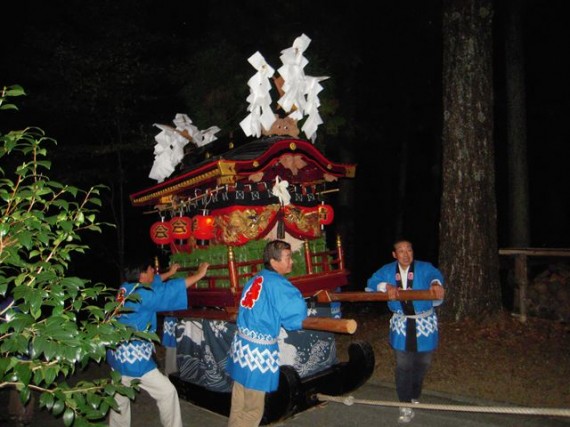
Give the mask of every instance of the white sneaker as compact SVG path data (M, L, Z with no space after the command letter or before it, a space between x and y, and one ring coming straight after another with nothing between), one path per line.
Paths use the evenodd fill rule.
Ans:
M398 423L409 423L413 418L415 414L413 410L414 409L409 408L405 407L407 408L399 408L399 414Z
M419 404L420 403L419 400L413 399L411 399L411 403L415 404Z

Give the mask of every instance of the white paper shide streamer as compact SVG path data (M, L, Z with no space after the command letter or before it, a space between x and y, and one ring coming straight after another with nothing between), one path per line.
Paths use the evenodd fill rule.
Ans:
M215 134L221 130L216 126L213 126L205 130L201 131L193 124L191 119L185 114L178 113L173 121L175 127L158 124L153 124L162 131L154 137L157 143L154 148L155 159L149 175L150 178L162 182L173 173L176 167L182 160L184 156L184 147L191 141L199 147L203 146L217 139Z
M288 190L289 183L285 180L281 180L281 179L278 175L275 179L275 183L272 189L272 194L279 198L280 203L282 206L286 206L290 204L291 196Z
M282 90L283 94L277 102L290 118L299 121L306 117L302 130L308 139L314 142L318 126L323 123L318 111L320 104L318 95L323 89L320 82L329 78L325 76L315 77L306 75L304 69L309 61L303 55L312 40L307 36L303 34L296 38L292 46L282 51L280 58L283 64L277 71L283 79ZM259 137L262 125L268 131L275 120L274 115L271 109L270 84L269 78L273 75L274 71L266 62L258 51L248 60L258 72L249 80L250 94L247 99L250 113L240 124L246 135Z
M246 100L249 104L248 110L250 114L240 122L240 126L246 135L258 137L261 135L261 125L264 129L269 130L276 119L271 107L271 94L270 96L271 84L270 79L274 73L274 69L268 65L263 56L257 51L247 60L258 72L248 80L248 85L250 89L250 93Z
M292 47L282 50L280 58L283 65L277 70L283 81L280 91L282 95L277 102L290 118L296 121L305 120L301 129L308 139L314 143L318 126L324 123L318 111L320 104L318 94L324 89L320 83L329 77L317 77L305 75L304 68L309 62L304 54L312 40L304 34L294 40ZM154 148L155 159L149 177L161 182L172 174L184 156L184 148L189 142L201 147L217 139L215 134L221 130L216 125L200 131L187 115L178 113L173 120L175 127L155 124L161 131L155 136L156 144ZM263 131L269 131L276 120L276 116L271 106L272 100L270 92L272 88L271 79L276 72L257 51L247 60L257 72L247 81L250 92L247 98L249 114L240 122L240 126L246 135L259 138ZM291 200L287 190L287 182L277 179L273 192L285 206Z
M306 76L305 81L305 87L306 103L304 112L307 117L302 127L302 130L309 139L314 142L318 126L323 123L321 116L318 112L318 108L320 107L320 102L318 98L318 93L324 89L318 82L328 79L328 77L318 77Z
M278 100L278 104L287 112L292 112L289 116L296 120L302 120L306 106L305 91L305 79L304 68L309 62L303 55L311 40L304 34L295 40L292 47L282 51L280 58L284 65L277 70L284 81L282 88L284 92L283 96Z

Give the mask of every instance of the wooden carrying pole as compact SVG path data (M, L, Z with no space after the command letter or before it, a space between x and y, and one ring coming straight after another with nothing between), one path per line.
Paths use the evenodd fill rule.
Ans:
M352 319L340 319L321 317L308 317L302 322L303 329L307 329L316 330L339 333L343 333L352 334L356 331L357 327L357 322Z
M307 317L302 324L303 329L317 330L321 331L337 333L353 334L357 328L357 322L352 319L339 319L323 317ZM161 312L162 315L171 316L182 318L186 317L193 318L200 318L210 320L221 320L235 323L237 318L237 312L230 312L223 310L189 310L178 312Z
M369 302L390 301L387 292L346 292L334 293L326 291L322 291L315 295L318 303L343 302ZM437 299L431 290L399 290L398 297L394 299L399 301L418 300L435 300Z

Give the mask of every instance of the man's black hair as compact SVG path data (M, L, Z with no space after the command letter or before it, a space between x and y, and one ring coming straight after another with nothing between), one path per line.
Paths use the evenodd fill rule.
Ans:
M287 242L280 240L274 240L269 242L268 242L264 249L263 257L264 265L266 269L274 271L274 270L270 262L272 258L277 261L281 261L282 251L285 250L291 250L291 245Z
M130 265L124 268L123 272L124 280L131 283L139 282L140 274L148 269L148 267L153 265L148 262L146 263L141 263Z

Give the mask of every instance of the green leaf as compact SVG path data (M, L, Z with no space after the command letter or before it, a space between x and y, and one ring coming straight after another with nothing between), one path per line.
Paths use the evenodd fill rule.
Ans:
M116 388L114 386L110 385L107 385L104 387L104 391L107 395L114 396L115 392L116 392ZM117 406L112 406L115 407Z
M48 170L51 169L51 161L39 161L39 160L35 163L39 166L41 166ZM41 194L49 194L53 192L46 190L42 190L46 192L42 192ZM45 150L43 154L45 155Z
M65 210L68 210L69 206L69 204L66 200L60 199L58 199L53 202L53 205L61 208Z
M50 341L48 343L47 340L43 351L43 352L47 360L50 361L58 354L58 346L54 343Z
M20 402L25 405L29 400L30 398L31 392L29 388L30 387L24 387L19 390L19 394Z
M83 393L74 393L73 396L73 401L77 408L80 408L85 407L85 397ZM87 382L83 382L83 381L77 384L80 387L91 387L93 383Z
M14 357L4 357L0 358L0 378L4 376L8 371L18 364L18 359Z
M61 282L62 285L67 287L69 289L67 290L72 289L76 290L82 288L86 282L86 280L81 279L77 277L65 277Z
M23 88L19 85L11 85L10 87L9 85L4 95L7 97L12 97L25 95L26 94Z
M51 393L47 392L45 392L40 395L40 407L44 407L50 411L53 407L54 401L54 397Z
M71 408L67 408L64 413L63 417L64 425L67 427L68 427L72 425L75 418L75 414L74 412Z
M4 105L0 105L0 110L18 110L17 106L13 104L2 104Z
M101 403L100 409L103 414L107 414L113 403L115 403L115 400L113 396L109 397L105 397L102 404Z
M28 304L30 308L30 311L34 319L38 319L41 315L42 311L42 304L43 300L42 295L42 291L34 289L29 294L27 300Z
M31 316L23 312L19 312L15 311L13 314L13 318L10 320L9 325L12 330L17 333L21 333L25 328L27 328L33 324L34 320Z
M89 405L94 409L98 408L101 403L102 399L102 397L94 393L88 393L86 397L86 400Z
M29 384L32 374L32 370L31 370L29 365L25 363L20 363L14 367L14 372L16 373L18 381L19 381L26 385Z
M79 191L79 189L73 186L68 186L67 189L67 191L75 197L76 197Z
M72 221L64 220L60 222L59 221L59 225L62 229L63 230L68 233L72 231L74 225Z
M43 370L44 376L44 380L47 387L51 386L56 378L58 373L58 369L54 367L49 367Z
M20 244L29 250L32 246L32 240L33 236L31 232L27 231L23 231L19 232L17 237Z
M130 388L123 391L125 396L130 398L131 400L135 398L136 394L136 390L134 388Z
M52 407L52 413L56 416L60 415L63 411L65 407L63 401L58 398L54 401L54 403Z
M45 349L48 344L45 337L41 336L36 336L32 342L33 352L33 357L35 358L40 357L41 354L44 353Z

